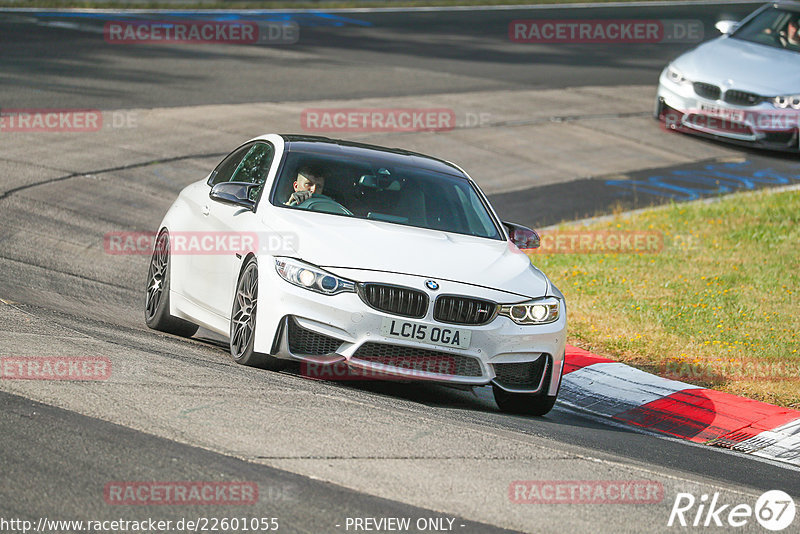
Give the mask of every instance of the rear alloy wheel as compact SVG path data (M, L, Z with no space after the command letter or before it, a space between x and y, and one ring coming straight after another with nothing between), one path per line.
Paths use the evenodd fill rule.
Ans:
M231 315L230 334L230 349L232 358L240 364L274 370L280 370L286 367L287 362L266 354L257 353L253 351L256 326L256 318L258 295L258 267L255 258L251 258L243 269L238 282Z
M503 412L526 415L542 416L548 413L553 407L557 399L557 395L552 396L546 395L551 380L552 366L549 362L542 386L542 391L538 393L512 393L504 390L495 384L492 384L493 393L495 401L499 407Z
M190 337L195 334L199 327L193 323L169 315L170 270L169 266L170 254L169 234L166 230L162 230L157 239L148 272L145 311L145 322L149 328L184 337Z

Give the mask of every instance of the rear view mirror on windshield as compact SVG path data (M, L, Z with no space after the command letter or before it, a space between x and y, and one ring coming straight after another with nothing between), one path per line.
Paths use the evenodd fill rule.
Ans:
M377 170L376 174L368 174L360 176L358 183L362 187L379 190L400 191L402 185L400 180L392 178L390 170L383 168Z

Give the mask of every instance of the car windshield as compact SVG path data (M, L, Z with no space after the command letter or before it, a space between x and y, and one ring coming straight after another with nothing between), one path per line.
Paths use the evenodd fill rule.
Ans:
M770 8L763 11L737 29L730 37L784 49L800 53L800 36L798 32L800 13L778 8Z
M302 209L489 238L502 239L501 234L482 199L468 179L427 169L399 164L394 160L388 161L379 157L352 157L292 151L288 153L272 192L272 204ZM317 185L314 191L302 191L313 184Z

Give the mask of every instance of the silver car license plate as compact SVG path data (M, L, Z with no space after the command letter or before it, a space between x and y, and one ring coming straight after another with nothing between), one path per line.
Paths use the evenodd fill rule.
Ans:
M454 348L465 349L470 346L471 338L471 331L463 329L423 324L392 318L383 318L381 329L381 334L387 337L417 341L430 344Z
M730 109L710 104L700 102L699 105L700 110L709 115L736 122L744 122L744 113L742 110Z

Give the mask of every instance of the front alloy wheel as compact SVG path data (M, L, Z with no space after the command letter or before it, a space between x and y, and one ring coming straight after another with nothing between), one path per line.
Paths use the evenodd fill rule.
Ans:
M280 370L286 366L286 362L267 354L257 353L253 351L256 327L256 317L258 298L258 267L255 258L251 258L243 269L238 282L231 315L230 330L230 350L232 358L238 363L273 370Z

